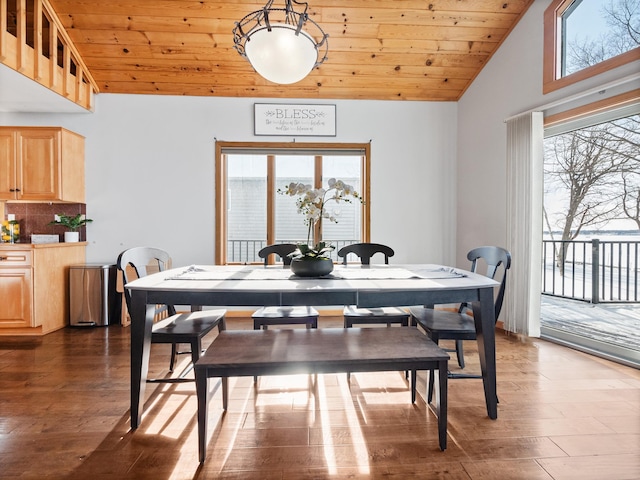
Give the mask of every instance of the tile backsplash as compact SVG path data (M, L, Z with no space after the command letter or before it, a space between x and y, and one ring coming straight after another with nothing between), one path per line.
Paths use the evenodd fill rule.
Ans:
M14 214L16 220L20 222L20 243L31 243L31 234L58 234L62 243L66 228L58 225L49 225L56 214L62 214L71 216L79 214L86 214L86 204L64 204L42 203L5 203L3 220L9 214ZM86 241L86 229L83 225L78 231L80 232L80 241Z

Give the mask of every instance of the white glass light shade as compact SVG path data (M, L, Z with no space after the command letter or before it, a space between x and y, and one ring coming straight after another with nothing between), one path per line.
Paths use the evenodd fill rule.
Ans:
M256 71L263 77L272 82L280 84L290 84L298 82L307 76L316 64L318 55L314 40L309 35L302 31L296 35L294 26L277 23L273 23L270 31L265 27L251 33L245 45L246 56Z

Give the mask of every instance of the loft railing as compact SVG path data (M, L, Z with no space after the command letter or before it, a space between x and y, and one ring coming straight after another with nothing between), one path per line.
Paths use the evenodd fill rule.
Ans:
M586 241L565 241L543 240L543 278L542 293L546 295L562 297L594 303L640 303L640 297L640 266L640 241L602 241L594 239Z
M88 110L93 110L93 95L99 90L53 9L47 0L0 0L0 62Z
M252 263L262 263L263 261L258 255L259 250L267 245L265 240L245 239L247 240L227 240L227 263L234 263L248 264ZM331 257L334 261L338 261L337 251L344 246L361 241L359 240L326 240L336 248L331 252ZM279 239L274 243L297 243L301 240Z

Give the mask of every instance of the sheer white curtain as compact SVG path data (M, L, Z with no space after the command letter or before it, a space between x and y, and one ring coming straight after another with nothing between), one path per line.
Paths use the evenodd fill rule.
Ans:
M531 112L507 119L507 246L512 256L512 266L509 272L510 278L505 297L504 314L504 326L507 331L536 337L540 335L541 256L542 238L543 166L543 112Z

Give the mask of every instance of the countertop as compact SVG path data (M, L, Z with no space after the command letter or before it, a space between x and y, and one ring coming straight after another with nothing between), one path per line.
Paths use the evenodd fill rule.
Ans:
M88 245L88 242L84 242L71 242L67 243L63 242L57 243L45 243L41 244L23 243L0 243L0 249L23 250L39 249L48 248L61 248L77 246L84 246Z

